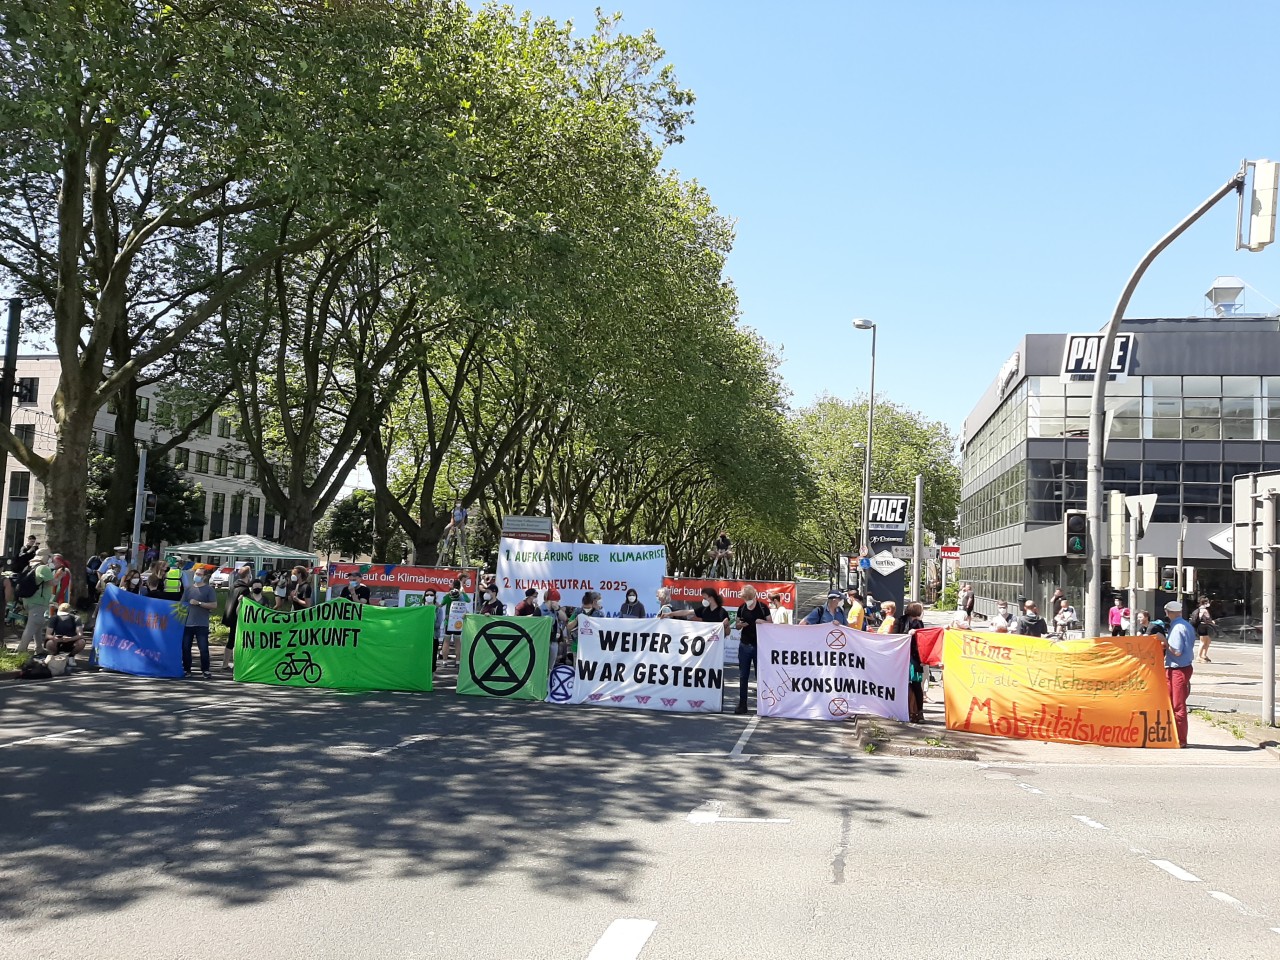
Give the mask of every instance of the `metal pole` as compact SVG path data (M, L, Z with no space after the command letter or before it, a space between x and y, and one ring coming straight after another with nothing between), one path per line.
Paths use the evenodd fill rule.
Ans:
M1101 596L1102 474L1105 422L1104 406L1106 385L1116 337L1125 311L1137 285L1154 259L1171 243L1228 193L1242 191L1245 180L1245 168L1243 164L1240 171L1151 248L1135 268L1120 296L1104 334L1098 357L1098 369L1094 376L1087 449L1087 498L1086 502L1087 532L1085 628L1086 635L1096 635L1100 624Z
M921 601L920 584L922 576L923 548L922 504L924 493L924 479L922 474L917 474L915 480L915 511L913 537L913 581L910 596L912 600L917 602Z
M1135 611L1137 607L1137 583L1138 531L1143 521L1142 514L1142 508L1139 504L1129 517L1129 536L1128 540L1129 572L1128 604L1130 611L1130 632L1136 634L1137 630Z
M142 516L144 508L144 491L148 449L145 441L140 447L138 465L131 544L131 555L133 565L141 569L138 547L141 535Z
M13 406L16 389L16 372L17 354L20 336L20 321L23 302L18 298L11 298L8 303L8 323L2 374L0 374L0 426L6 431L11 430ZM8 453L6 448L0 445L0 503L3 507L4 519L8 521L8 507L4 497L8 472L7 467ZM0 537L4 529L0 528Z
M861 520L861 535L864 547L870 550L868 525L869 521L869 500L871 488L871 470L875 393L875 375L877 326L873 324L871 328L872 337L871 344L869 396L867 420L867 432L863 482ZM864 596L868 585L866 573L859 567Z
M1180 519L1179 536L1177 544L1176 561L1177 570L1175 583L1176 597L1179 601L1183 601L1183 576L1185 553L1185 541L1187 530L1187 519L1184 514Z
M1276 584L1276 493L1268 493L1263 500L1262 522L1264 533L1262 620L1264 687L1264 719L1268 726L1276 726L1275 679L1275 606Z

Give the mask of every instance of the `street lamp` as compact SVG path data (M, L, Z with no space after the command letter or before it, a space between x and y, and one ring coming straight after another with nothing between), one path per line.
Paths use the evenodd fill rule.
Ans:
M861 512L861 528L860 533L863 548L870 548L868 531L872 444L875 395L874 379L875 381L876 323L866 318L854 318L851 323L856 330L870 330L872 335L871 341L869 402L868 407L866 449L864 457L864 469Z

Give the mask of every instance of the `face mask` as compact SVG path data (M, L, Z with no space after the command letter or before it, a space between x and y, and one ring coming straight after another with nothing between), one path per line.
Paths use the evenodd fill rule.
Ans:
M194 576L193 580L196 585L200 585L204 583L205 579L203 575Z
M436 601L435 597L430 595L424 596L424 601L426 605L435 605Z
M298 577L295 575L290 576L290 581L295 583L298 581Z
M68 619L72 618L73 614L68 612L67 613L59 612L58 617L62 619Z
M262 593L263 589L260 585L253 587L251 593L258 594Z
M709 598L703 598L701 602L703 607L711 607L711 602Z
M745 602L748 609L754 609L756 605L756 600L749 600Z
M634 595L627 595L627 603L635 603L638 598Z
M489 592L485 592L483 596L484 600L488 601L491 600L493 595Z

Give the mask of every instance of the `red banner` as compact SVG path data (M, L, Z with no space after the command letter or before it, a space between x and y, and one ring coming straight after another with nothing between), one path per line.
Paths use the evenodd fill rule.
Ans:
M475 595L478 573L473 569L451 568L436 568L391 564L336 563L328 565L328 593L331 598L338 596L353 572L359 572L364 585L370 589L372 599L384 606L411 606L420 601L422 594L429 590L441 596L450 589L454 580L461 579L463 591L473 599Z
M671 590L674 601L695 604L701 600L701 590L710 587L719 593L726 608L734 611L741 602L742 587L750 584L771 607L780 606L794 613L796 608L796 587L794 582L680 578L666 577L663 582L664 586Z
M916 631L915 637L921 660L924 664L933 665L941 665L943 649L944 627L928 627Z

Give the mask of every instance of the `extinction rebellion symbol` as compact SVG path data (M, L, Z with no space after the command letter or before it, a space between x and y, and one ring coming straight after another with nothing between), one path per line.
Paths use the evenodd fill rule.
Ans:
M496 697L507 697L523 688L533 672L536 660L534 640L519 624L509 621L493 621L484 625L477 633L469 655L469 665L475 684L490 695ZM488 662L491 654L493 662Z
M830 649L843 649L846 645L846 640L843 632L838 629L832 629L828 634L826 640L827 644Z

